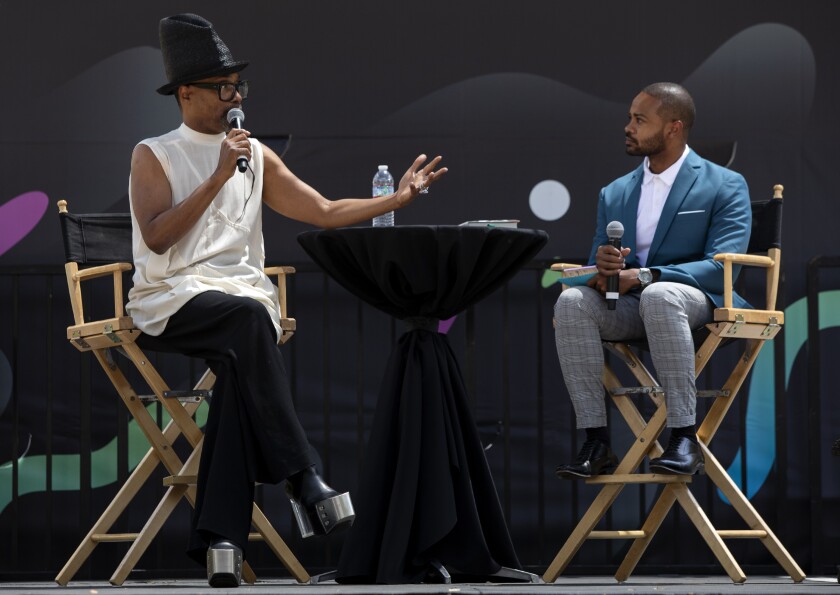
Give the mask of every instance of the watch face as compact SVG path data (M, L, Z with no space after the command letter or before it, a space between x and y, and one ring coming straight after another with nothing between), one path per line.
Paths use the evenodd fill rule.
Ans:
M652 274L650 270L645 268L646 269L641 269L638 275L639 282L643 285L649 285L652 281Z

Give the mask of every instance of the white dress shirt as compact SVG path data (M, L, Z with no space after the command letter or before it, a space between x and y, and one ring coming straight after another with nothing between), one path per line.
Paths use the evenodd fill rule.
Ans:
M644 158L644 173L637 213L636 232L636 254L642 267L646 266L647 258L664 205L680 169L690 150L687 145L680 158L668 168L659 174L652 173L649 168L649 157Z

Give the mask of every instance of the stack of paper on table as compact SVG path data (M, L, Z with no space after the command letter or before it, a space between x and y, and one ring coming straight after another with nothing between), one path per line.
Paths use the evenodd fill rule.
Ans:
M494 227L514 228L518 227L519 220L511 219L495 219L493 220L472 220L461 223L460 226Z
M570 286L575 286L586 285L591 278L597 273L597 268L594 264L585 266L562 264L551 265L552 270L557 270L561 272L561 277L560 282L565 285Z

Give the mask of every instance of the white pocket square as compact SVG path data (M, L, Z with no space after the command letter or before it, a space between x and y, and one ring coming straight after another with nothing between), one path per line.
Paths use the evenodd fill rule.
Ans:
M678 212L677 215L683 215L690 214L703 213L706 211L704 210L693 210L691 211L686 211Z

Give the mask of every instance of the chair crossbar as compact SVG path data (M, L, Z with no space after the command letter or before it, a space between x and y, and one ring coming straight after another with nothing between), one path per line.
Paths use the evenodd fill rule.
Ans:
M635 539L645 537L645 532L640 530L620 530L608 531L596 530L590 532L586 539L597 539L601 540L612 539Z
M760 539L768 537L767 531L761 530L718 530L717 532L720 537L726 539L745 539L756 538Z
M136 540L140 533L119 533L117 534L94 534L90 537L92 541L97 543L108 542L130 542Z

